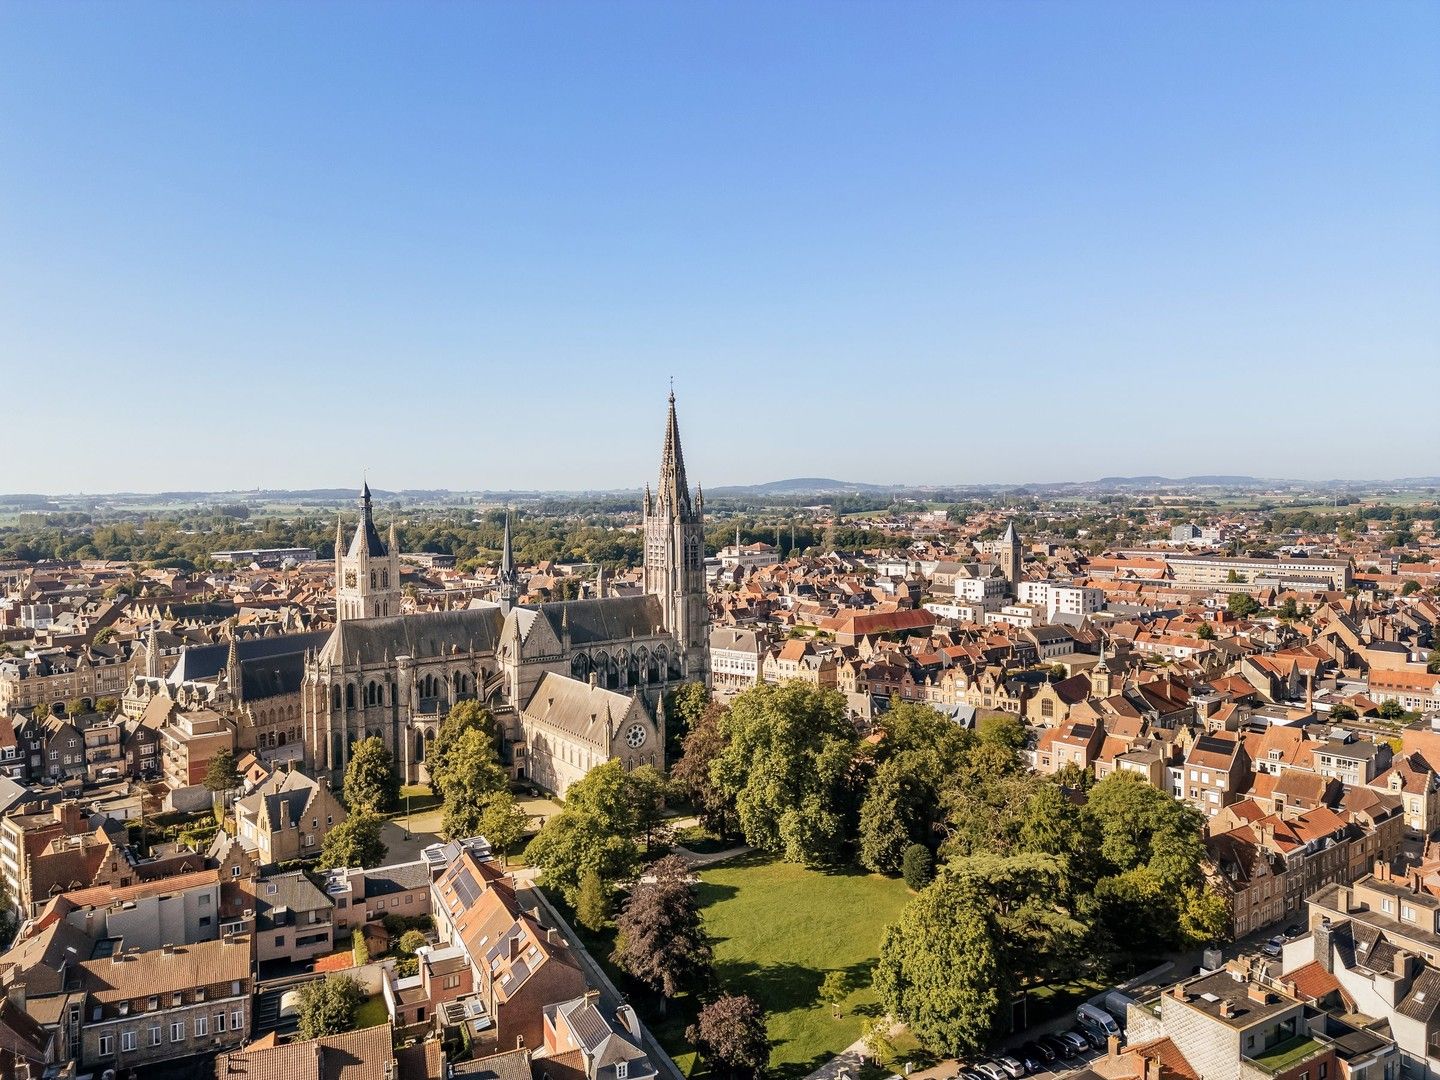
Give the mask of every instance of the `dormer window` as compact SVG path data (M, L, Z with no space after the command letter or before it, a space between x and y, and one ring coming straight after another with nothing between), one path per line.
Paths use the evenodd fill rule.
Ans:
M621 1061L616 1063L616 1076L617 1080L625 1080L628 1076L628 1062Z

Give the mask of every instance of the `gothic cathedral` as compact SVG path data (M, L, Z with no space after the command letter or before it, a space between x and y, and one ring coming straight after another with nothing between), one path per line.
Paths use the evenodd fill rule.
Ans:
M507 518L499 579L499 603L401 615L399 551L393 524L384 543L374 525L368 484L361 493L360 518L348 546L338 526L336 548L336 625L322 646L306 648L301 695L306 767L338 783L357 740L381 737L407 782L421 780L428 745L446 714L457 701L478 700L491 711L502 734L502 754L517 778L527 778L558 792L593 765L619 757L628 767L665 764L664 695L686 681L708 681L708 605L703 566L703 494L688 487L672 391L669 402L658 492L645 492L643 595L597 595L570 601L523 605Z

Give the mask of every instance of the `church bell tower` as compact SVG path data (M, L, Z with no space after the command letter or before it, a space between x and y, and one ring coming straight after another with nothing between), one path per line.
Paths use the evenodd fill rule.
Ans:
M382 541L373 521L371 494L366 481L360 496L360 519L348 548L344 547L342 523L337 519L335 555L336 559L336 620L370 618L401 614L400 573L398 549L393 521L389 529L388 544Z
M697 487L694 502L688 486L672 389L670 397L658 489L653 495L647 486L644 501L644 591L659 598L667 628L680 651L686 679L708 681L708 604L704 577L703 492Z

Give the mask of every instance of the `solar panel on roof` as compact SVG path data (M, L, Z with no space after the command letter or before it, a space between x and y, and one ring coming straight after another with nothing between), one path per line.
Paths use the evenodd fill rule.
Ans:
M454 876L453 883L454 891L466 908L473 905L481 894L481 890L468 868L462 868Z

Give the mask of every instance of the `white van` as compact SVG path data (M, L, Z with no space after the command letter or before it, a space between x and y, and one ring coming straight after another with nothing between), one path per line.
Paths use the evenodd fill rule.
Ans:
M1106 1037L1121 1034L1121 1028L1113 1017L1103 1009L1087 1004L1082 1004L1077 1008L1076 1017L1079 1024Z

